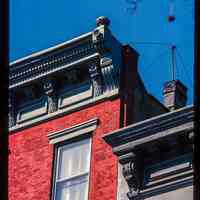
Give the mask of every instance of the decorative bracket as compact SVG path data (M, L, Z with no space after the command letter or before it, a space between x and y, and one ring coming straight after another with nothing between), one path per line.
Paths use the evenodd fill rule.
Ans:
M140 193L140 189L142 185L142 174L143 170L141 159L138 158L141 157L137 155L137 156L132 152L125 155L121 156L120 155L119 161L122 165L123 166L122 171L124 177L127 183L129 188L129 192L127 194L128 199L131 200L137 200L139 197Z
M92 81L93 89L93 96L95 97L101 95L103 92L103 81L101 72L100 65L96 63L91 63L90 67L89 68L89 73Z
M55 81L50 79L46 79L43 83L43 88L45 93L47 97L48 107L48 113L51 113L56 111L57 109L57 97L56 92Z
M9 128L15 126L16 121L15 110L15 98L14 98L15 96L13 92L9 91L8 105L9 111L8 115L9 119Z
M104 35L101 31L102 30L98 28L94 30L93 35L93 41L94 47L98 50L96 51L101 52L103 49Z
M110 23L109 19L105 17L102 16L97 19L97 26L94 30L92 36L92 38L93 44L96 50L100 53L102 53L106 51L110 51L111 49L110 43L112 39L111 33L108 27Z
M192 146L192 151L194 155L194 132L190 132L188 135L189 142ZM192 168L194 165L194 157L193 155L192 164Z

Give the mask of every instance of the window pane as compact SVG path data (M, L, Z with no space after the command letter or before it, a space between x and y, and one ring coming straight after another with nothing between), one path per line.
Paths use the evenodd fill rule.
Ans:
M75 143L74 143L70 145L66 145L66 146L60 148L60 154L59 158L60 162L59 161L58 175L58 179L67 178L71 178L69 177L80 175L78 174L86 173L89 171L90 157L90 139Z
M86 200L88 195L87 193L88 191L88 176L84 176L82 177L81 177L71 180L65 182L57 183L57 189L56 196L56 200Z

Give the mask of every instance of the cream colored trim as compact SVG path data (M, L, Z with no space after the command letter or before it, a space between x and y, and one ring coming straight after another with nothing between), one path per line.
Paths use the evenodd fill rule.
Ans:
M93 119L92 119L83 123L73 126L69 128L64 129L60 131L48 134L49 142L50 144L54 144L68 140L76 137L82 135L89 133L92 133L97 127L98 120L99 119L95 118Z

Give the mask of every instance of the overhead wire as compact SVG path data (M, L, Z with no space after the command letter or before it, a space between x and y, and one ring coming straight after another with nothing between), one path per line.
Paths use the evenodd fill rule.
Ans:
M136 44L143 45L154 45L167 46L172 46L172 44L171 43L157 42L133 42L131 43L138 45Z
M144 69L143 70L142 69L143 73L148 71L153 64L154 64L161 58L165 55L168 50L168 49L164 51L154 58L152 62L148 65L144 67L140 67Z
M180 62L183 67L183 72L184 70L185 75L190 83L190 86L193 87L193 85L192 78L191 80L186 66L182 56L179 49L177 47L177 51L176 52L179 58Z
M193 85L192 81L189 76L188 73L186 65L185 65L182 57L179 51L177 46L176 50L177 49L176 53L179 58L180 61L182 66L183 66L184 71L185 75L189 81L190 82L190 86L194 87L193 86ZM167 50L161 53L153 59L153 61L148 65L143 67L142 65L141 68L144 74L145 73L149 70L151 66L157 62L161 57L165 55L166 51L169 51ZM138 45L158 45L171 47L172 45L171 43L157 42L132 42L133 44ZM178 65L177 66L176 76L179 77L181 73L180 72L179 67L178 69Z

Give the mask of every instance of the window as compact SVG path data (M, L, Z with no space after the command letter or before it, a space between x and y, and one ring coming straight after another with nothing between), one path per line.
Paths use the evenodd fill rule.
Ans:
M57 151L56 152L57 156L56 163L54 187L54 200L87 200L88 198L89 175L90 164L91 144L91 139L89 138L90 139L85 139L81 141L57 147Z
M61 73L58 77L57 80L58 88L60 88L62 90L69 90L74 89L80 86L80 85L90 81L88 70L88 66L81 66L80 68L76 68L71 70L66 71L65 73Z
M56 160L54 169L55 169L54 173L53 194L53 200L88 200L89 182L90 159L91 155L91 141L92 136L96 129L99 121L97 117L89 120L65 129L50 133L47 135L49 139L50 144L56 144ZM78 141L79 142L73 142L71 141Z

